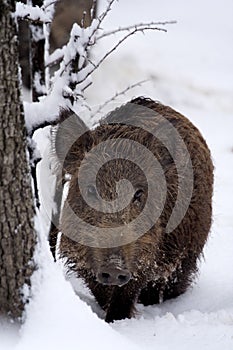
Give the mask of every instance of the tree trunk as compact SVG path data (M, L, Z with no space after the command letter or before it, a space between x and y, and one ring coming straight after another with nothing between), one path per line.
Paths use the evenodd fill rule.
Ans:
M83 26L86 27L90 25L91 21L91 11L93 4L93 0L58 0L55 6L55 12L54 19L51 26L50 41L50 50L52 53L55 49L60 48L68 42L72 26L76 21L80 26L83 19ZM96 0L95 6L93 10L94 11L93 15L95 18L97 1ZM84 17L84 12L86 13Z
M19 74L18 67L18 46L16 32L16 27L11 13L14 9L14 1L8 0L0 0L0 117L0 313L1 315L15 319L21 318L26 301L24 292L30 287L30 278L34 269L33 256L36 239L33 220L34 214L34 207L26 148L26 133L18 78Z
M45 48L45 39L43 27L43 23L39 23L35 24L33 22L30 26L31 38L30 57L31 73L31 83L32 97L32 101L35 102L39 101L39 97L43 96L45 93L45 64L44 60ZM42 7L44 0L32 0L32 5Z
M50 48L52 52L59 47L61 47L67 43L69 39L70 31L72 27L73 23L77 22L80 26L84 21L83 26L85 27L90 26L91 22L91 10L93 9L94 13L92 15L94 19L96 15L98 1L88 0L59 0L56 5L54 19L51 27L50 42ZM55 261L56 259L56 250L57 240L59 229L59 221L63 190L64 182L65 184L64 178L57 178L56 182L56 186L54 198L54 202L56 207L56 211L52 213L51 224L49 234L49 240L50 248ZM74 64L78 65L78 60L79 58L78 55ZM76 68L74 65L74 74ZM72 84L70 87L72 88Z

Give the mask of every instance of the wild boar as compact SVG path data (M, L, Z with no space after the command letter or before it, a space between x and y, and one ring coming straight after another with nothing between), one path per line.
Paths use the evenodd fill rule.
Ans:
M56 152L64 171L71 175L68 194L61 212L60 223L61 238L59 248L61 257L65 258L70 269L85 281L99 304L106 312L106 322L133 317L136 302L146 305L158 303L184 293L192 281L197 271L197 263L200 258L211 227L213 179L213 166L209 149L198 129L185 117L171 108L146 98L139 97L112 111L91 131L84 122L70 110L62 110L60 117L61 123L58 127L54 141Z

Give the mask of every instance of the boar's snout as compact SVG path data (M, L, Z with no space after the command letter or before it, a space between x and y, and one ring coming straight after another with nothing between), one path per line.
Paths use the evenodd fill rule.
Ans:
M102 284L107 285L113 285L122 286L126 284L131 278L131 274L127 269L123 269L117 266L112 265L108 265L101 268L97 274L97 281Z

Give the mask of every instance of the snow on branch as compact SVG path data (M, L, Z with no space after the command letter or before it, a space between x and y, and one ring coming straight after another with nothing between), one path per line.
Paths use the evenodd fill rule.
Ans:
M104 55L97 63L93 64L91 69L89 66L83 68L85 69L82 69L86 71L82 72L83 78L79 79L79 84L81 83L91 75L115 50L125 41L130 37L134 35L135 33L139 32L143 32L146 30L156 30L167 31L162 28L158 28L153 26L145 26L141 28L139 28L136 26L138 25L134 26L134 29L129 29L129 33L127 34L122 38L108 51L104 54Z
M51 12L46 10L44 7L34 6L22 3L23 2L16 2L16 4L15 17L34 22L35 23L51 23L52 19L51 16Z
M93 0L92 6L90 12L91 16L91 20L93 20L94 19L97 6L97 0Z
M51 55L47 55L45 63L46 67L50 67L56 63L60 62L60 68L55 72L54 76L50 81L50 89L47 96L40 98L39 102L25 104L26 123L29 134L33 134L36 129L54 123L58 117L60 108L72 108L75 103L75 110L86 108L90 109L85 100L85 91L92 83L92 75L111 54L130 37L139 32L143 33L149 30L163 31L166 32L165 25L176 23L175 21L152 22L148 23L141 23L104 32L101 26L104 20L112 8L113 3L117 0L108 0L105 9L97 18L93 18L90 26L85 28L84 23L86 14L83 15L83 20L80 27L76 22L72 27L69 42L60 49L58 49ZM118 33L122 34L122 37L117 39L114 45L100 58L96 60L90 59L90 51L92 47L97 44L100 39ZM128 87L120 93L116 93L112 99L103 104L100 110L106 106L109 102L128 91L130 89L138 85L138 83ZM43 17L42 13L47 11L48 5L53 3L52 0L46 0L47 2L41 9L41 18L47 20L52 17ZM95 5L95 1L91 11L91 16L93 16Z
M94 70L98 68L105 59L114 51L127 39L131 36L138 32L143 32L149 30L155 30L160 31L167 32L167 30L163 28L158 27L158 25L176 24L177 21L167 21L163 22L152 22L144 24L143 23L125 27L115 29L111 31L105 32L97 36L96 30L98 26L94 28L92 34L89 38L89 42L86 47L91 46L96 44L98 40L99 40L110 35L116 34L125 31L130 32L124 36L112 49L103 56L99 62L95 63L91 61L90 62L94 68L87 74L92 74ZM56 64L61 61L64 57L64 53L66 50L66 46L63 46L63 48L57 50L49 57L47 63L46 61L46 66L50 67ZM90 41L92 37L93 41Z
M81 73L85 64L92 66L88 58L90 45L92 44L90 39L98 24L96 20L93 20L91 26L86 28L81 28L76 22L73 26L70 36L69 42L62 48L63 58L61 62L60 67L51 80L51 87L48 95L42 98L39 102L33 103L25 103L25 116L27 129L30 135L37 129L54 123L59 113L59 108L71 108L74 102L78 101L80 107L86 105L84 97L84 91L92 83L91 79ZM82 82L77 82L80 78Z

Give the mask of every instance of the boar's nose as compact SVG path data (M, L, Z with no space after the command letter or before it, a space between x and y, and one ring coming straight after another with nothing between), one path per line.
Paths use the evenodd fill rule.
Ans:
M131 274L128 270L119 268L119 267L110 266L105 268L100 269L99 273L97 275L97 279L101 284L108 285L113 285L122 286L128 282L131 278Z

